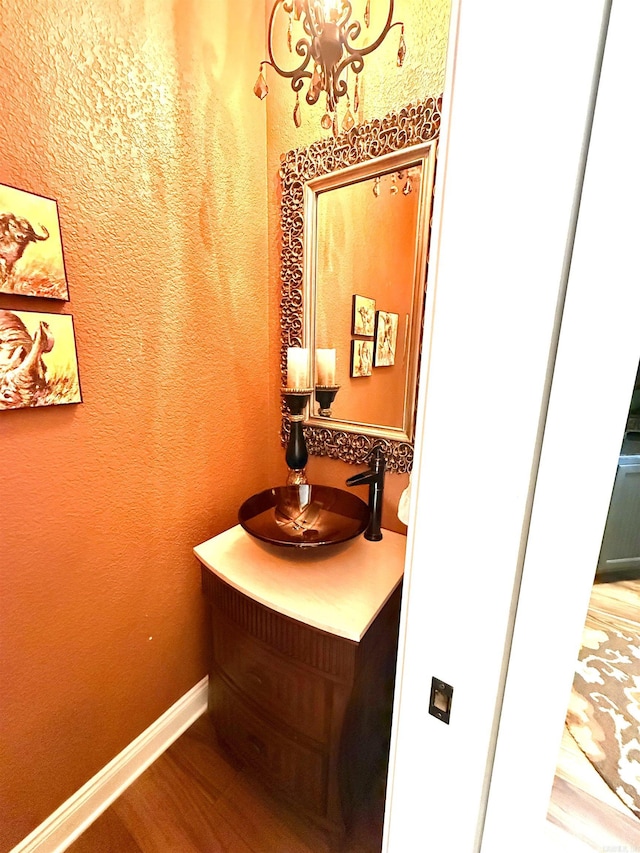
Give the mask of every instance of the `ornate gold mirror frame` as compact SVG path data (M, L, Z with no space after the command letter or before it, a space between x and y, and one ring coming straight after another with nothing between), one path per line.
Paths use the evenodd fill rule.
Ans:
M309 195L308 184L322 185L322 177L382 158L381 163L389 162L390 155L437 139L439 134L441 98L431 98L359 126L337 136L320 140L305 148L294 149L282 156L280 174L282 182L281 217L282 240L281 263L281 371L285 385L287 348L302 346L305 335L305 313L309 319L309 311L305 311L305 284L309 285L309 270L305 271L305 241L308 245L315 239L310 218L305 216L305 197ZM325 456L356 464L366 462L374 447L382 447L388 470L400 473L411 471L413 459L413 442L390 437L390 432L363 425L321 424L314 417L304 425L305 440L309 454ZM429 221L422 239L423 249L419 254L424 261L418 316L412 318L418 332L413 336L416 387L419 369L419 353L428 257ZM283 445L288 441L289 423L283 404L282 435ZM412 417L415 418L415 389L411 389Z

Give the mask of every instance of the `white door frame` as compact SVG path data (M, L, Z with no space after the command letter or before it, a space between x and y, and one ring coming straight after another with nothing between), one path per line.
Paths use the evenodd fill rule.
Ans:
M543 426L582 177L584 145L592 111L592 95L606 6L605 0L460 0L454 2L435 204L410 524L383 849L395 853L423 850L471 853L480 847L512 628L523 564ZM449 726L427 714L432 676L454 685L453 707Z
M638 272L638 247L640 180L637 145L640 122L636 111L628 107L636 100L640 73L637 38L640 28L640 7L636 0L614 0L609 24L572 261L542 451L487 812L482 851L505 851L514 835L541 840L573 674L617 466L618 455L640 353L640 276ZM523 798L514 782L526 767L527 796ZM551 850L548 840L531 849ZM550 630L540 631L544 621Z

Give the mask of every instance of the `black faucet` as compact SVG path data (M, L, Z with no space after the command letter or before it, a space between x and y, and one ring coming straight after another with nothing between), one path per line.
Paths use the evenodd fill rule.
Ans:
M386 467L385 458L382 450L379 446L374 448L368 460L371 466L369 470L354 475L346 480L346 486L352 486L364 484L369 484L369 504L370 516L368 525L364 533L364 538L371 541L380 541L383 537L381 530L381 520L385 467Z

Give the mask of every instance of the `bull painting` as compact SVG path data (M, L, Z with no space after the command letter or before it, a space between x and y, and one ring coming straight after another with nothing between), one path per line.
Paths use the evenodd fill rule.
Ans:
M45 314L37 312L0 310L0 410L54 405L81 402L73 322L71 315Z
M48 239L49 234L46 228L41 226L44 235L38 235L28 221L23 218L19 219L12 213L0 213L0 283L7 285L8 289L12 290L13 272L16 262L20 260L29 243Z
M19 295L69 300L56 201L11 187L0 185L0 293L4 292Z

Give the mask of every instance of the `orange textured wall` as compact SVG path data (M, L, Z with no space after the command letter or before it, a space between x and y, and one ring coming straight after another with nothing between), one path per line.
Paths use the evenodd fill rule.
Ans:
M69 305L0 295L0 308L34 308L74 314L84 403L78 406L0 412L0 465L3 495L0 531L0 850L10 849L205 675L205 632L198 568L190 548L235 523L237 507L246 496L269 485L279 446L267 422L270 380L263 368L269 357L265 135L265 114L251 92L264 37L262 0L211 3L207 0L105 0L25 3L3 0L0 24L0 181L58 199L71 297Z
M407 55L403 69L396 68L399 28L393 29L379 49L366 60L361 90L362 94L358 120L363 121L382 116L405 105L443 92L451 0L396 0L394 19L404 21ZM278 176L280 155L288 150L307 145L328 133L320 128L321 102L315 107L309 107L301 96L302 127L296 128L292 120L295 97L288 82L267 70L267 80L270 90L265 102L267 111L267 176L269 195L269 234L271 279L277 283L280 267L280 184ZM345 463L321 457L311 457L307 469L311 482L343 486L345 479L358 469ZM396 515L399 498L408 481L408 475L391 474L386 477L383 523L386 528L403 532L407 530ZM278 336L279 293L271 290L272 348ZM381 19L388 8L386 3L372 3L371 32L379 33ZM279 371L279 349L273 349L271 359L272 370ZM361 20L365 5L364 0L354 4L354 15ZM355 491L366 499L367 487L359 487ZM273 383L276 387L280 380L279 372L273 373ZM342 104L339 109L339 119L341 123L344 109Z

